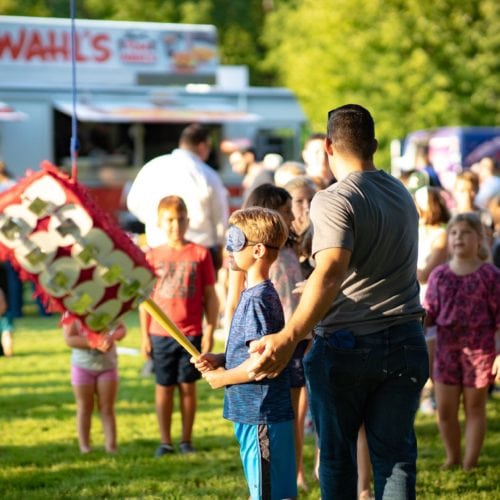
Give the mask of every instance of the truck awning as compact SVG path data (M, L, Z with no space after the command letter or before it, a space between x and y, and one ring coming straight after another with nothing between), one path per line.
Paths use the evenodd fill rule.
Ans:
M79 121L88 122L133 123L191 123L195 122L202 123L243 122L256 121L260 120L260 115L229 109L223 109L159 107L143 103L122 104L108 103L83 104L79 103L76 107L76 116ZM53 104L56 109L67 115L72 116L73 112L72 102L56 101Z
M0 121L22 121L27 119L29 117L26 113L18 111L13 108L5 102L0 102Z

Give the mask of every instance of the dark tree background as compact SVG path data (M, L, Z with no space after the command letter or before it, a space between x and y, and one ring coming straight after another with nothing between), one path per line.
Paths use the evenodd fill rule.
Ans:
M378 161L380 165L389 161L388 142L415 129L446 125L498 125L500 121L499 91L500 17L500 2L496 0L179 0L178 0L81 0L76 3L79 18L213 24L218 28L221 63L249 65L252 85L288 86L296 93L308 117L312 130L324 130L327 109L349 102L356 102L368 106L376 119L378 136L382 146ZM6 15L69 17L69 0L0 0L0 13Z

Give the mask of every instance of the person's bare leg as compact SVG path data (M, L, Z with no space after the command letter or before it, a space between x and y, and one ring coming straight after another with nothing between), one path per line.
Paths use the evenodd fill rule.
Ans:
M319 477L320 457L320 450L318 444L318 439L316 434L315 439L315 454L314 459L313 474L313 478L317 481L319 481Z
M115 404L116 397L118 386L118 382L114 380L98 380L97 386L98 404L100 414L102 423L105 440L105 448L108 453L115 453L117 448L116 429Z
M307 395L305 385L304 387L292 388L291 390L292 404L294 412L294 426L295 448L296 462L297 482L297 486L307 491L307 484L305 480L303 465L304 428L305 419L307 411Z
M9 331L3 331L1 335L1 340L3 352L6 357L11 357L13 354L13 350L12 333Z
M461 461L461 431L458 417L458 413L462 388L455 385L447 385L437 382L435 382L435 389L438 413L438 424L445 448L446 454L446 460L442 467L444 469L455 466L460 465Z
M186 443L191 443L192 439L192 433L197 405L196 394L196 382L179 384L180 400L180 406L182 422L182 433L181 442Z
M77 406L76 423L80 452L87 453L91 451L90 440L91 419L94 406L95 385L75 385L73 388Z
M357 444L357 461L358 483L358 498L361 500L372 498L371 485L371 464L368 445L366 435L365 427L362 425L359 430Z
M463 469L467 471L477 466L478 460L483 443L486 430L486 404L488 387L478 389L476 388L464 388L463 392L464 396L465 420L465 446L463 464Z
M161 443L172 445L171 431L171 427L173 407L173 397L176 385L168 386L162 386L157 384L155 391L155 403L158 423L159 427Z

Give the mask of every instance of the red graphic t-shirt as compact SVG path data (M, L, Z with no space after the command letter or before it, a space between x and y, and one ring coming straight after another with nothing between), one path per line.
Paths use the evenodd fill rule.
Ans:
M215 274L210 253L207 249L197 244L190 242L181 249L175 249L165 245L151 249L147 254L147 259L154 269L158 279L152 294L152 298L185 335L198 336L202 334L203 300L205 287L215 285ZM168 336L167 332L152 318L148 332L153 335Z

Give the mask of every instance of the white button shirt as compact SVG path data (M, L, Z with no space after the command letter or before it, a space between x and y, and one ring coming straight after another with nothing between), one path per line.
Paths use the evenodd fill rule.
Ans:
M206 247L211 247L224 244L229 213L228 206L228 194L217 172L207 165L195 154L185 149L176 149L170 154L157 157L145 164L136 177L127 197L127 204L129 211L145 224L146 241L150 247L156 247L166 243L166 235L157 226L157 209L160 201L164 196L177 195L183 199L188 209L189 227L185 238Z

